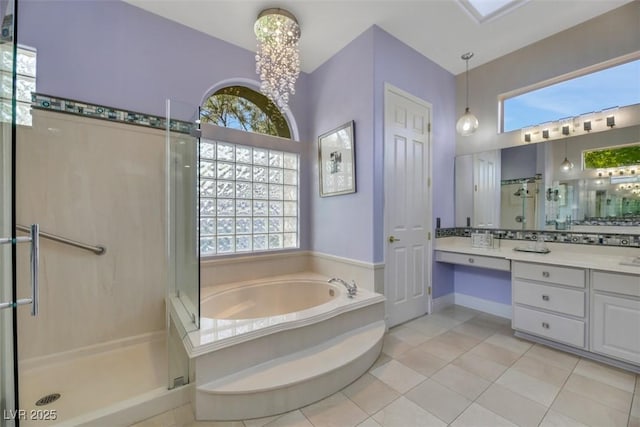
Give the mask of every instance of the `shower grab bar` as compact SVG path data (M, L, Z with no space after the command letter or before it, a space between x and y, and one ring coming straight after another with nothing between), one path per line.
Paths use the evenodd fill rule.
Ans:
M41 231L39 233L40 237L86 250L92 252L97 255L103 255L106 251L106 247L99 245L93 246L59 236ZM29 232L32 230L28 227L21 225L16 225L16 229L25 232Z

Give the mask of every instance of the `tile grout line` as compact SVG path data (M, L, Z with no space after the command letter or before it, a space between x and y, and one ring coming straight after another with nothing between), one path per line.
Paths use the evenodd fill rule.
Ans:
M574 366L560 388L559 389L556 395L551 403L548 407L543 417L538 425L539 426L544 420L562 391L564 390L564 388L569 380L569 379L574 372L579 363L582 358L583 357L579 357L578 360ZM561 413L562 415L582 424L579 420L576 420L572 417L563 413Z
M440 336L448 332L455 332L461 335L473 338L479 339L481 340L469 348L464 350L461 354L446 364L435 371L416 386L406 392L403 396L419 386L445 368L450 365L451 365L463 355L468 353L474 348L486 342L487 339L499 333L499 329L484 325L489 329L491 329L493 333L483 339L478 338L477 336L466 334L461 332L453 331L454 328L472 320L476 318L475 316L465 321L457 324L449 328L443 332L433 337L431 337L421 345L425 344L431 340ZM466 398L470 403L449 423L432 413L423 408L427 412L444 422L449 426L453 424L470 406L474 404L477 400L495 381L490 381L464 369L463 366L459 368L472 375L475 375L489 382L489 386L473 400ZM465 398L466 397L446 385L441 383L434 379L433 381L451 391ZM511 368L519 358L523 356L526 352L510 365L506 366L507 370ZM501 416L479 404L478 405L497 416ZM416 348L419 346L415 346L412 348Z
M343 393L347 400L361 410L367 417L359 423L354 425L355 426L372 419L372 422L378 423L373 417L389 406L393 404L403 397L415 404L412 400L407 398L406 395L443 370L450 365L455 366L455 362L478 346L484 343L489 339L497 334L501 334L501 328L496 325L487 325L483 324L479 325L487 328L492 331L491 335L481 339L478 336L455 331L453 329L467 322L473 322L474 319L479 320L477 315L462 322L452 325L438 334L430 337L421 333L419 329L408 328L413 332L422 336L427 337L427 340L417 345L413 345L399 337L393 337L407 345L409 349L394 356L389 353L380 352L390 358L388 361L375 367L382 366L394 360L401 365L419 373L425 377L422 381L403 393L398 393L398 395L372 414L370 414L348 396ZM460 347L453 345L459 349L464 349L464 351L453 359L448 361L445 365L441 366L435 370L429 375L425 375L406 365L397 359L409 351L411 351L448 332L453 332L481 340L468 348ZM533 343L526 351L521 354L508 366L499 364L507 368L494 380L490 380L472 372L458 365L458 368L469 374L474 375L490 383L475 399L467 399L471 402L448 424L442 419L426 409L418 405L422 409L443 422L448 425L452 425L454 423L475 403L498 417L506 418L483 406L478 403L478 399L485 394L492 385L497 384L497 380L510 370L532 350L538 344ZM576 363L569 372L569 374L564 381L558 388L558 390L552 401L546 409L542 417L537 425L540 426L549 413L561 392L565 389L570 377L574 374L577 367L584 358L580 357ZM627 426L631 420L631 413L633 409L633 403L636 396L640 395L640 393L636 393L640 380L640 376L636 375L634 386L634 390L631 394L631 404L628 411L627 418ZM434 379L433 381L451 391L460 395L460 393L446 385L441 383ZM321 427L314 424L301 409L299 409L309 424L315 427ZM521 397L535 403L540 403L516 392ZM579 421L570 416L560 412L560 414L579 423ZM500 348L517 353L507 347L499 346ZM372 367L365 372L371 375ZM276 422L280 417L269 422L271 423ZM390 330L386 333L390 334L395 327ZM425 352L436 358L438 357L427 352ZM242 422L242 426L246 427L246 423ZM513 338L511 335L503 334L504 335ZM381 381L375 375L376 380ZM483 359L490 360L483 357L479 356ZM541 379L538 379L543 382L547 382ZM443 317L449 317L444 314ZM531 378L537 379L535 376ZM523 372L524 375L529 375Z

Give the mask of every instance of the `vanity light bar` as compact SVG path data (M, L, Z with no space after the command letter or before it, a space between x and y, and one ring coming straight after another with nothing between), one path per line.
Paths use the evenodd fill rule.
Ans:
M612 129L618 125L617 116L622 116L624 120L626 106L622 108L614 107L597 112L586 113L579 116L560 119L556 121L547 122L527 127L521 129L522 140L526 143L533 143L596 132Z

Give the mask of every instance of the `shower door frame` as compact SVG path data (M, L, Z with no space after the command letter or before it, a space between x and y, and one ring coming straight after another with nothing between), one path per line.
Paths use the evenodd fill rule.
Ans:
M0 246L0 286L0 344L0 409L1 413L0 426L19 426L21 415L19 407L18 361L17 354L17 313L18 307L15 303L17 299L16 260L17 255L16 216L16 187L15 183L16 173L15 169L16 161L16 91L17 19L17 0L9 0L1 2L2 14L2 43L8 43L13 50L12 61L12 89L11 93L12 119L10 124L0 124L0 191L0 237L4 240ZM11 9L13 9L13 16L9 19Z

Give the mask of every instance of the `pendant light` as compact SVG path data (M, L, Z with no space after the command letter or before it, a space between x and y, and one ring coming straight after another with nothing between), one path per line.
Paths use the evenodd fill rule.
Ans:
M571 170L573 168L573 164L572 162L568 160L567 153L567 143L565 140L565 156L564 160L560 165L561 169L563 172L567 172Z
M456 129L459 134L463 136L468 136L475 132L479 125L478 120L470 111L469 106L469 94L468 71L468 62L474 55L471 51L462 55L461 58L466 61L466 71L465 75L466 79L466 106L464 115L459 118L456 125Z

